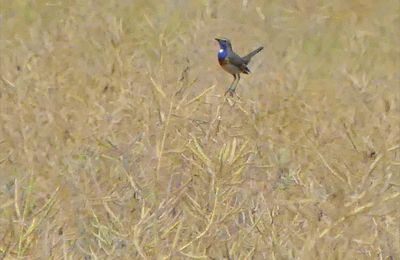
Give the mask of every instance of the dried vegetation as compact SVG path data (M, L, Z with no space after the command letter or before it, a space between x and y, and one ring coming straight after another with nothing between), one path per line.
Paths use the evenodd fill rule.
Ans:
M400 64L399 1L344 0L318 1L265 1L257 0L227 1L140 0L134 1L13 1L1 0L0 21L1 34L0 43L0 256L7 259L190 259L400 259ZM238 90L241 99L222 96L232 78L221 70L216 60L217 36L230 37L237 52L243 54L260 45L266 48L251 63L252 75L242 77Z

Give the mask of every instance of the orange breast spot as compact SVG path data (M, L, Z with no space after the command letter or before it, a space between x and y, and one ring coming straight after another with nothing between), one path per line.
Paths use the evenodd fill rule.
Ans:
M222 66L226 65L228 63L227 59L218 59L219 64Z

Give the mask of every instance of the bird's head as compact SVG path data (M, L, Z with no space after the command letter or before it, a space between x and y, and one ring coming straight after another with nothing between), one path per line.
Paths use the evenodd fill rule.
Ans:
M215 38L216 42L217 40L219 44L221 49L232 49L232 46L230 40L225 38Z

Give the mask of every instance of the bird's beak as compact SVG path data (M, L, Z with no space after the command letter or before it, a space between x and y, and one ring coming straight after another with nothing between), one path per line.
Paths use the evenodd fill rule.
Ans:
M219 42L221 39L217 38L214 39Z

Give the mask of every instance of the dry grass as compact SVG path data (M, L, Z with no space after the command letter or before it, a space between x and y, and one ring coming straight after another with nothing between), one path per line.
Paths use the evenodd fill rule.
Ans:
M245 1L158 1L154 0L120 1L1 1L0 22L1 33L0 126L0 258L13 259L179 259L200 258L225 259L400 259L400 60L400 1L351 0L315 1ZM214 39L218 35L232 39L235 50L242 54L260 45L266 47L251 63L252 75L242 77L238 90L241 99L223 97L232 78L220 69L216 60L217 44Z

